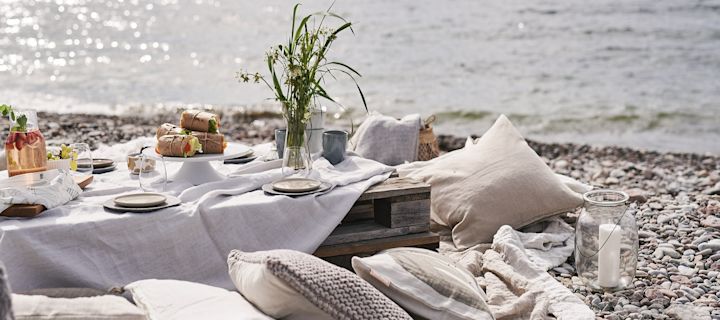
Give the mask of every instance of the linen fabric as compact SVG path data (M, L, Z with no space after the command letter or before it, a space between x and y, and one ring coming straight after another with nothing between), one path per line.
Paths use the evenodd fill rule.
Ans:
M135 304L147 314L148 320L194 320L198 319L231 320L241 319L250 320L270 320L271 318L259 311L238 293L220 288L196 283L174 280L167 280L150 279L134 282L124 287L129 291Z
M94 320L103 319L126 320L146 320L145 313L123 297L110 295L102 296L75 298L71 299L65 298L52 298L38 295L32 296L27 295L13 294L12 298L14 311L16 320L48 320L53 319L76 320Z
M40 204L48 208L53 208L64 204L76 198L82 191L73 178L70 172L66 170L52 170L45 172L16 176L4 181L0 186L0 213L14 204ZM43 174L49 183L35 186L25 186L29 183L33 182L27 178ZM17 185L23 185L21 188Z
M452 229L452 239L455 246L461 250L478 244L490 242L498 229L504 225L519 228L548 217L575 209L583 203L581 195L573 191L562 182L527 144L524 139L503 114L486 133L475 144L469 143L463 149L454 151L427 162L398 167L398 173L403 176L423 181L431 185L431 216L432 222Z
M358 275L401 306L411 314L427 319L464 320L487 319L494 319L486 302L485 294L468 271L456 266L454 262L436 252L425 249L411 248L399 248L387 250L373 256L365 258L353 257L352 262L353 268Z
M94 176L95 181L76 199L65 205L48 210L36 218L24 220L0 220L0 260L5 262L14 290L23 291L39 288L78 287L101 288L120 287L138 280L169 277L231 289L235 287L227 275L227 256L232 249L251 251L285 248L309 253L315 251L340 222L363 192L373 185L387 179L392 168L375 161L349 155L344 161L334 166L321 157L313 163L314 176L335 186L330 192L321 195L300 197L270 196L258 188L282 177L281 168L258 172L259 166L244 170L248 165L218 165L217 170L226 174L242 171L246 174L233 175L228 179L195 187L175 182L168 184L166 192L183 200L182 205L144 214L120 213L104 210L101 204L119 195L138 192L137 176L130 176L123 161L114 172ZM104 151L111 150L106 158L113 158L115 153L135 151L139 143L134 141L114 148L102 148L94 155L105 158ZM166 162L169 177L180 168L178 163ZM260 148L253 148L261 155Z
M593 311L569 289L553 278L547 271L565 262L574 251L574 229L557 216L531 225L527 229L540 229L540 232L527 232L514 230L509 226L502 226L494 236L492 244L488 247L480 245L464 250L443 250L441 253L472 273L487 295L487 303L496 319L545 319L549 313L559 320L589 320L596 319Z
M0 261L0 320L14 320L12 309L11 296L11 291L7 279L5 272L4 265Z
M343 320L358 319L411 319L408 314L372 286L354 274L342 268L335 266L316 257L292 250L275 250L249 253L233 250L228 259L229 273L238 290L261 310L272 317L294 319L339 319Z
M419 114L414 114L406 116L399 120L388 116L384 116L377 113L372 113L358 128L352 137L349 143L350 150L366 158L375 160L388 165L396 165L417 160L419 133L421 126L421 120Z

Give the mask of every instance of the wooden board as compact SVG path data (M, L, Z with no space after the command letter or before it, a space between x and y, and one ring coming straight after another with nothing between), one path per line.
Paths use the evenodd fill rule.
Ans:
M31 204L16 204L11 206L2 212L0 216L10 217L31 218L37 216L47 209L43 205ZM84 177L74 177L75 181L81 189L85 189L93 180L93 176L86 176Z
M327 257L343 255L356 255L365 253L370 254L391 248L402 247L413 247L429 245L431 246L439 244L439 236L430 232L409 234L386 238L365 240L356 242L350 244L322 246L315 251L313 255L320 257Z

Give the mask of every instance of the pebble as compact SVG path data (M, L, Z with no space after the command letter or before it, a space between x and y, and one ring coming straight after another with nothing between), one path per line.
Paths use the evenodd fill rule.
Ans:
M682 257L680 256L682 255L673 249L666 247L659 247L654 251L653 256L658 259L662 259L664 256L668 256L676 259Z
M701 250L710 249L714 252L720 250L720 239L713 239L706 242L698 244L698 249Z

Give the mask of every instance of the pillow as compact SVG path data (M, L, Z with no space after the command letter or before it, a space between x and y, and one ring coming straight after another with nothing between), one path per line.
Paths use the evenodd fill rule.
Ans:
M239 292L263 312L275 318L300 319L411 319L407 313L369 284L351 272L331 264L311 255L291 250L274 250L249 253L233 250L228 257L229 273Z
M430 319L463 320L488 319L494 319L486 302L487 297L470 273L456 266L454 262L435 252L426 249L412 248L398 248L384 251L373 256L365 258L353 257L352 262L353 268L358 275L401 306L414 316Z
M418 114L409 115L399 120L388 116L384 116L377 113L372 113L359 127L349 142L350 150L365 158L371 159L387 165L396 165L401 164L407 161L414 161L417 159L419 135L419 131L421 127L421 120Z
M16 320L36 320L59 319L88 320L108 319L127 320L146 320L145 313L143 312L123 297L111 295L90 297L74 298L52 298L38 295L32 296L28 295L12 294L13 308Z
M14 319L12 311L11 298L11 293L7 279L5 273L4 265L0 261L0 320L12 320Z
M178 320L211 319L215 320L232 319L267 320L271 318L260 312L238 293L220 288L202 284L175 280L163 280L149 279L131 283L124 288L130 292L135 303L146 312L149 320L160 320L169 319Z
M583 203L581 195L568 188L547 166L529 146L507 118L502 114L494 124L477 142L439 158L423 163L397 169L400 175L423 181L431 185L431 218L433 222L452 229L452 239L458 249L466 249L478 244L491 242L496 231L503 225L509 225L516 229L547 217L572 210Z

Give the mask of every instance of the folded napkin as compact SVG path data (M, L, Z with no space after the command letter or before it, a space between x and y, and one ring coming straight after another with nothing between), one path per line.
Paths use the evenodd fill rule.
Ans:
M421 120L418 114L409 115L399 120L392 117L382 115L377 113L373 113L362 123L353 136L349 143L349 149L366 158L375 160L388 165L396 165L417 160L419 132L421 125Z
M14 204L39 204L44 206L49 209L62 205L76 198L82 191L73 178L69 171L61 170L51 170L46 172L17 176L1 182L0 193L0 213Z

